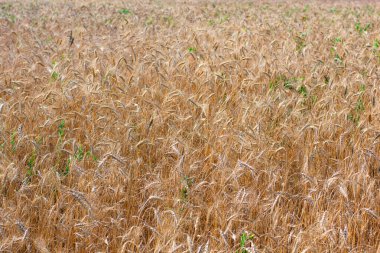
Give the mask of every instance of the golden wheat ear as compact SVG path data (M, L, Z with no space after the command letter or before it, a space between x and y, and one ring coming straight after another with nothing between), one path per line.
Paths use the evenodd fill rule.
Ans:
M274 1L141 0L11 1L0 0L0 252L185 252L194 253L233 252L237 253L270 252L380 252L380 191L380 109L378 99L380 52L379 4L373 1Z

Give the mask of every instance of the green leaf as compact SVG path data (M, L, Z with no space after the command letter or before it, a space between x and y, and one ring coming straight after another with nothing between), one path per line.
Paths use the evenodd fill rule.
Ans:
M376 38L373 45L374 49L379 49L380 45L380 41L377 39Z
M342 42L342 38L340 37L336 37L334 40L334 44L337 44Z
M302 78L289 78L291 79L286 79L284 82L284 88L292 90L293 88L294 90L293 84L298 82L296 81L298 80L302 81Z
M361 34L363 33L363 29L360 22L356 22L355 25L355 30Z
M152 25L154 22L154 18L150 16L150 17L147 18L145 24L148 25Z
M121 15L122 14L127 15L131 13L129 9L122 9L118 11Z
M361 84L359 88L359 90L361 93L365 92L366 86L365 88L365 84Z
M342 57L338 54L335 54L334 61L339 64L341 64L343 61Z
M357 102L355 109L357 112L358 113L360 113L364 111L365 107L364 108L364 104L362 100L363 99L359 99Z
M64 134L65 122L66 121L62 120L58 127L58 133L59 139L60 139L62 140L64 136L65 132Z
M188 191L187 187L182 187L180 192L181 194L181 199L184 201L186 201L188 197Z
M71 158L69 158L66 163L64 172L63 173L64 176L67 176L70 172L70 170Z
M11 139L10 143L11 141L12 151L15 152L16 150L16 139L17 131L14 131L11 135Z
M244 231L243 234L241 236L240 242L240 246L241 248L245 247L245 243L246 243L248 237L246 233Z
M299 87L297 91L299 91L297 92L305 97L307 97L307 91L306 86L303 85Z
M77 161L82 161L84 157L85 153L82 146L80 145L79 145L75 154L76 155L74 155Z
M55 81L56 79L57 81L59 77L59 73L55 71L53 71L51 75L51 78Z
M92 158L92 160L96 162L98 159L96 155L94 155L90 150L88 151L87 151L85 156L88 157Z
M372 28L372 24L370 23L366 24L366 25L363 30L366 32L370 29Z

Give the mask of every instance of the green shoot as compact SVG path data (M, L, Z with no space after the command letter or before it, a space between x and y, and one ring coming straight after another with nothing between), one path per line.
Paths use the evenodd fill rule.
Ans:
M13 7L11 3L0 3L0 19L3 18L4 18L10 22L13 23L17 22L16 21L16 16L14 14L10 13L12 11Z
M85 155L85 157L89 157L92 158L92 159L95 163L98 159L99 158L90 151L87 151Z
M12 14L7 14L7 18L11 23L15 23L16 21L16 16Z
M377 39L375 39L373 46L374 49L379 49L380 45L380 41Z
M74 157L75 157L77 161L82 161L85 155L83 148L81 145L79 145L75 153Z
M364 104L361 98L357 101L357 103L355 107L356 112L359 114L363 112L365 108L364 105Z
M372 28L372 24L370 23L368 25L367 23L365 27L364 28L365 33L366 32L370 29Z
M15 131L11 134L11 138L10 142L12 147L12 151L15 152L16 150L16 139L17 131Z
M355 30L359 32L360 33L362 33L362 30L360 22L356 22L355 25Z
M70 170L71 158L69 158L66 163L64 172L63 173L64 176L67 176L70 172Z
M334 8L330 8L329 11L331 13L337 13L337 11L338 11L336 7L332 7Z
M153 17L148 17L146 21L145 20L145 25L151 25L155 22L154 21Z
M64 127L65 129L65 122L66 121L62 120L58 127L58 135L60 140L62 140L64 136L65 132Z
M117 12L120 14L122 14L127 15L131 13L130 10L126 9L122 9Z
M318 97L316 95L312 95L311 98L312 104L315 104L317 101Z
M174 20L173 16L166 16L163 18L165 22L167 25L168 26L170 27L174 25Z
M286 89L291 90L295 89L295 85L298 83L301 83L304 79L304 77L301 77L297 78L297 77L288 78L284 75L278 75L269 83L269 87L270 91L274 91L275 90L281 85Z
M287 78L283 75L279 75L274 78L275 79L270 81L269 86L270 91L273 91L277 89L279 85L285 81L286 79Z
M194 182L194 179L192 178L187 177L189 176L184 176L182 180L183 187L181 188L180 192L181 200L183 201L187 201L188 199L189 192L190 188Z
M365 92L366 86L365 88L365 84L361 84L359 88L359 90L361 93Z
M290 89L290 90L294 88L291 81L287 80L286 80L284 84L284 86L286 89Z
M36 154L35 150L34 150L31 155L27 161L27 176L30 177L33 175L33 169L35 165L36 158Z
M54 71L53 71L51 75L52 80L56 81L57 80L58 80L60 76L58 72Z
M240 238L240 249L236 252L239 253L246 253L250 252L246 249L246 246L247 242L253 240L254 236L253 234L251 235L247 234L249 233L243 232Z
M303 85L299 87L297 91L299 91L297 92L305 97L307 97L308 93L307 92L306 86Z
M343 61L342 57L338 54L336 53L334 58L334 62L338 64L344 63L343 62Z
M342 42L343 41L341 37L336 37L334 40L334 45L335 45Z
M359 98L355 106L354 111L352 111L349 115L348 113L347 119L351 121L355 124L357 124L359 122L361 114L364 112L365 108L365 106L363 100L360 98Z
M327 84L330 82L330 77L326 75L324 75L324 83Z
M181 199L184 201L186 201L188 197L188 189L186 187L182 187L180 191Z
M363 27L360 22L356 22L355 25L355 30L361 35L365 32L366 32L372 28L372 24L370 23L367 24Z
M208 25L211 26L215 26L216 24L216 22L214 20L210 19L208 21Z
M296 50L297 52L301 52L306 46L306 33L301 33L300 36L296 36L295 38L296 46Z
M294 88L294 84L298 83L296 82L301 82L305 79L302 77L298 78L292 77L294 78L285 79L284 82L284 88L291 90L295 89Z

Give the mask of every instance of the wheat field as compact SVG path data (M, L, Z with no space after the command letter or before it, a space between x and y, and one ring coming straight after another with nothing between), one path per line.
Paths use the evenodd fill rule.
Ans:
M380 65L380 5L375 2L319 1L298 2L274 1L179 1L159 0L143 1L27 0L29 1L0 1L0 252L239 252L380 252Z

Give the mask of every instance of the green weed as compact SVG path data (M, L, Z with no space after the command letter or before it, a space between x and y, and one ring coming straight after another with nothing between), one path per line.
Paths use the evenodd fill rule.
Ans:
M295 85L298 83L302 82L305 79L302 77L298 78L294 77L287 79L284 80L284 88L288 89L293 90Z
M338 9L335 7L333 7L329 9L330 14L331 13L335 13L334 14L338 12Z
M330 80L330 77L326 75L324 75L324 82L325 84L329 84Z
M355 111L359 114L363 112L365 108L364 105L363 101L361 98L359 99L358 100L355 107Z
M279 86L287 80L286 76L282 75L279 75L274 78L274 79L270 81L269 86L269 90L272 91L276 90Z
M85 153L82 146L80 144L77 148L76 153L75 151L74 157L75 157L77 161L82 161L85 155Z
M122 9L117 12L120 14L122 14L126 15L131 14L131 11L128 9Z
M296 46L296 50L297 52L301 52L306 46L306 33L301 33L300 35L295 37Z
M304 9L302 9L298 7L293 7L291 8L290 8L285 11L285 15L286 17L290 17L294 15L295 14L302 12L304 12Z
M85 157L92 158L92 159L95 163L98 159L99 158L90 151L87 151L85 155Z
M167 26L172 27L174 24L174 17L170 15L171 16L165 16L163 17L164 21L165 22Z
M376 38L373 44L373 48L377 50L378 48L379 50L380 45L380 41L377 39Z
M370 23L368 23L363 27L361 23L360 22L356 22L355 25L355 29L361 36L364 32L368 32L372 27L372 24Z
M302 85L297 89L297 92L305 97L309 96L308 95L308 93L306 87L307 86Z
M154 22L154 18L150 16L150 17L147 18L145 22L145 25L152 25Z
M338 64L342 64L343 63L343 59L337 52L334 57L334 62Z
M291 90L295 90L295 88L297 84L302 82L305 79L302 77L298 77L300 78L294 77L288 78L284 75L278 75L269 83L269 87L270 91L272 91L276 90L279 86L283 86L286 89Z
M33 169L35 165L36 158L37 156L36 157L36 152L34 149L28 160L27 161L27 177L31 177L33 174Z
M58 128L58 134L59 140L63 140L65 133L65 122L66 121L62 120L59 125Z
M334 40L334 45L337 45L338 43L342 43L342 41L343 41L341 37L336 37Z
M361 97L361 95L355 105L354 110L350 113L348 114L347 119L351 121L355 124L358 124L359 120L360 122L361 115L365 110L365 106L363 101Z
M312 95L311 98L312 104L315 104L317 102L318 98L316 95Z
M248 253L250 252L246 249L246 245L248 241L252 241L254 237L254 235L253 234L249 235L248 233L244 232L243 232L240 238L240 247L238 251L236 252L239 253Z
M294 88L291 81L290 80L286 80L284 84L284 88L292 90L293 88L294 90Z
M65 176L67 176L70 172L71 158L68 158L67 162L66 160L65 168L63 174Z
M11 147L12 147L12 151L15 152L16 150L16 141L17 131L13 131L15 132L12 132L10 139Z
M54 71L53 71L51 75L52 80L56 81L57 80L58 80L60 76L58 72Z
M361 84L359 88L359 92L363 93L364 91L365 93L366 86L365 88L365 84Z
M0 3L0 19L3 19L7 20L12 23L15 23L17 18L16 17L15 15L11 13L13 7L11 3Z
M194 181L194 179L187 176L184 176L182 180L182 184L183 186L181 187L180 194L181 200L186 202L188 199L190 187L193 185Z
M16 16L13 14L7 14L6 16L8 20L12 23L15 23L16 21Z
M209 26L215 26L216 24L215 20L211 19L209 19L207 23L208 23Z

